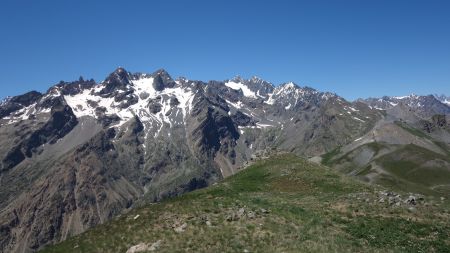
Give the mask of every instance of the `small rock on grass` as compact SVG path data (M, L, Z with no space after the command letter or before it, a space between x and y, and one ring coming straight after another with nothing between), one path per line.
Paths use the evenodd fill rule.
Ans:
M174 228L174 231L178 233L184 232L187 227L187 223L183 223L183 224L179 226Z
M135 253L144 252L153 251L157 250L160 246L162 242L163 241L159 240L158 241L152 244L142 243L140 243L129 248L126 252L127 253Z
M154 251L158 249L160 246L162 242L163 241L159 240L158 241L152 244L148 250L150 251Z
M149 246L145 243L140 243L138 244L133 246L129 248L126 252L127 253L134 253L147 251L148 247Z

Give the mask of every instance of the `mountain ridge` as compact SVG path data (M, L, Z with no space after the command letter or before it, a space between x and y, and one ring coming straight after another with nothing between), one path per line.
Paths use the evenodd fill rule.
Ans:
M401 143L406 143L412 136L408 127L428 129L426 136L447 140L446 119L435 115L447 115L449 107L433 97L418 97L392 106L386 97L386 109L375 108L377 100L362 100L350 102L332 92L321 92L309 87L301 87L292 82L276 86L257 77L246 79L238 77L223 81L197 81L181 78L173 79L167 71L160 69L150 74L129 72L123 68L118 68L99 83L81 78L72 82L61 82L49 88L46 93L32 92L7 99L0 105L0 160L0 213L1 249L14 252L29 252L38 250L44 245L60 241L100 224L141 203L157 201L210 185L239 171L256 156L263 155L271 150L290 152L309 158L315 158L351 144L356 140L377 130L383 122L405 133ZM447 144L433 144L425 137L416 143L427 149L442 150ZM406 121L404 128L394 124L400 120ZM27 244L18 243L27 238Z

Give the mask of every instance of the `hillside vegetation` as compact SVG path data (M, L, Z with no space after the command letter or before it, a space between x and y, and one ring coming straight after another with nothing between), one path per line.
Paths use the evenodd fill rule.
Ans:
M361 180L387 187L392 190L412 192L439 197L450 198L450 151L448 130L447 126L439 128L437 123L423 122L421 127L410 123L396 121L394 122L381 122L370 132L345 146L337 148L321 156L322 163L346 174L354 176Z
M56 245L45 248L42 252L141 252L153 251L162 252L450 252L450 225L449 202L444 199L400 192L396 193L362 183L352 178L341 175L329 168L309 162L290 154L283 154L264 160L259 161L240 172L213 186L160 202L137 208L106 223Z

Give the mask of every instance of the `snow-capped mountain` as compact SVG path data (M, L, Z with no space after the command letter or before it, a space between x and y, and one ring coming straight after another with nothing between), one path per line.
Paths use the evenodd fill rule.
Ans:
M444 94L438 95L436 94L434 95L436 99L437 99L443 103L450 106L450 97L448 96L442 95Z
M423 117L428 118L435 114L450 114L450 109L449 105L438 99L432 95L423 96L412 94L405 96L385 96L381 98L377 98L359 99L358 101L365 103L371 107L376 109L387 110L391 109L395 107L404 107L409 110L413 110L419 115Z
M447 113L448 107L431 96L421 97L369 99L351 103L333 93L319 91L290 82L276 86L257 77L246 79L238 77L229 80L203 82L182 78L174 79L163 69L150 74L131 73L119 67L100 83L82 79L72 82L61 82L53 86L44 94L35 91L7 99L0 104L0 225L2 233L0 244L3 251L21 252L34 251L48 243L59 241L109 219L143 201L155 201L208 185L235 173L256 155L268 149L287 151L308 157L320 155L351 142L369 131L385 115L380 109L389 109L401 103L423 116L422 112ZM27 244L17 244L27 238Z

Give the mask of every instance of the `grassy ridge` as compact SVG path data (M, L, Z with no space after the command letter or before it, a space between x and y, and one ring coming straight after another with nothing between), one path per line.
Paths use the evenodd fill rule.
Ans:
M405 191L420 192L425 194L450 197L450 192L436 190L434 186L450 186L450 169L447 167L450 162L450 157L442 155L412 144L402 146L402 147L391 153L385 155L375 160L377 163L382 165L385 170L391 173L392 178L391 182L386 181L384 185Z
M152 245L160 252L350 252L450 252L450 230L448 203L415 206L413 211L403 206L395 207L378 201L380 189L366 185L341 175L328 168L307 162L292 155L281 155L257 163L216 185L156 204L137 209L57 245L46 248L42 252L126 252L131 246L141 243Z

